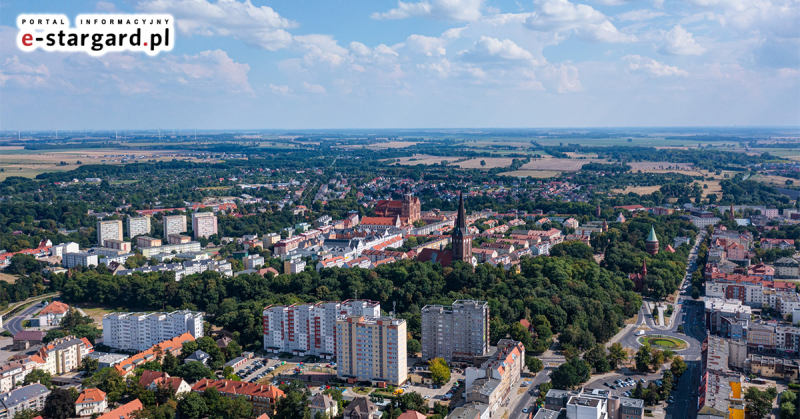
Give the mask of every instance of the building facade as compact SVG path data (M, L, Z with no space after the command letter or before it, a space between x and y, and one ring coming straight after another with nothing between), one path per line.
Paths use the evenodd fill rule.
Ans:
M118 240L122 241L123 237L122 220L110 220L106 221L97 221L97 241L99 246L105 247L105 240Z
M399 385L407 381L406 337L407 333L405 320L387 317L368 317L355 315L339 319L336 324L337 358L338 363L337 372L340 379L354 379L360 381L376 381L385 382L392 385Z
M150 217L144 217L132 217L128 218L127 222L128 232L128 237L131 239L138 236L146 236L150 234L151 224Z
M187 231L187 223L186 216L182 215L175 215L171 216L167 216L163 217L163 230L164 238L168 239L170 235L178 235Z
M218 221L216 215L211 212L204 212L200 213L192 213L192 228L195 241L201 237L208 238L218 233Z
M486 355L489 350L489 307L486 301L459 300L454 302L452 306L430 305L423 308L421 312L422 334L422 358L428 360L439 357L443 358L448 362L471 362L474 358Z
M268 306L263 310L264 343L263 347L266 351L275 353L288 352L301 356L312 355L330 358L336 355L336 323L339 318L351 315L373 317L379 317L381 312L380 303L366 300L347 300L343 302L322 302L315 304L308 304L285 306Z
M17 413L23 410L28 410L41 411L44 407L45 400L50 392L43 384L32 384L4 393L0 394L0 419L13 419Z
M112 313L104 316L103 321L104 344L117 349L143 351L148 349L157 344L188 332L196 339L203 337L203 321L204 313L182 310L169 313Z

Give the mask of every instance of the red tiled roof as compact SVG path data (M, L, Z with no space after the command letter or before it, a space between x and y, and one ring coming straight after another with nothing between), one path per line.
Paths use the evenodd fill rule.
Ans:
M229 380L217 380L201 379L192 387L192 391L202 392L211 387L215 388L221 393L225 393L241 395L245 395L253 397L266 397L274 400L284 396L284 392L275 386Z
M53 301L48 305L39 313L40 315L49 314L62 314L66 313L69 309L69 305L58 301Z
M76 403L95 402L99 402L106 399L106 393L96 388L89 388L82 391L77 400Z
M120 407L98 417L98 419L129 419L132 413L139 410L143 410L143 405L139 399L135 399L135 400L124 405Z

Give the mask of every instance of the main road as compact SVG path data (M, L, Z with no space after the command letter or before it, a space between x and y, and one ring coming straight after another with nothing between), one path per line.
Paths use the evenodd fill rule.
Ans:
M13 335L15 335L21 331L24 330L22 326L22 321L29 316L45 307L42 302L36 302L29 307L25 309L20 313L16 316L6 322L3 327Z

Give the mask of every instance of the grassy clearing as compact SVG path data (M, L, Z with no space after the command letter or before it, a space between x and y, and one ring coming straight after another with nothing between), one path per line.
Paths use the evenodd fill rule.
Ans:
M103 316L114 312L125 311L123 310L116 310L106 307L102 307L93 305L83 304L75 305L85 312L87 316L91 317L94 321L94 323L98 328L102 329L103 325Z
M593 162L606 162L605 160L593 159L571 159L549 158L545 158L543 159L533 159L529 162L523 165L520 169L527 170L558 171L579 171L583 165Z
M791 178L780 176L771 175L771 176L760 175L756 175L751 179L762 183L777 187L787 187L786 182L790 180L794 183L800 184L800 181Z
M628 186L622 189L613 189L612 191L616 193L624 194L633 193L640 194L638 195L650 194L660 189L661 185L656 185L654 186Z
M3 273L0 273L0 280L10 283L15 283L17 279L17 276Z
M410 157L403 157L398 159L394 159L395 161L399 160L399 164L404 165L419 165L417 164L428 165L439 164L444 161L452 162L458 160L462 159L465 157L449 156L436 156L416 154Z

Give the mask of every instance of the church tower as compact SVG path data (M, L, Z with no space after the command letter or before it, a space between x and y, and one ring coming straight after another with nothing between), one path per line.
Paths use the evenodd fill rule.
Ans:
M646 252L652 256L657 255L659 248L659 242L653 227L651 224L651 231L645 242L646 246Z
M460 192L459 199L459 207L456 221L455 228L452 234L452 261L462 261L471 264L472 262L472 245L471 236L468 234L466 217L463 196Z

